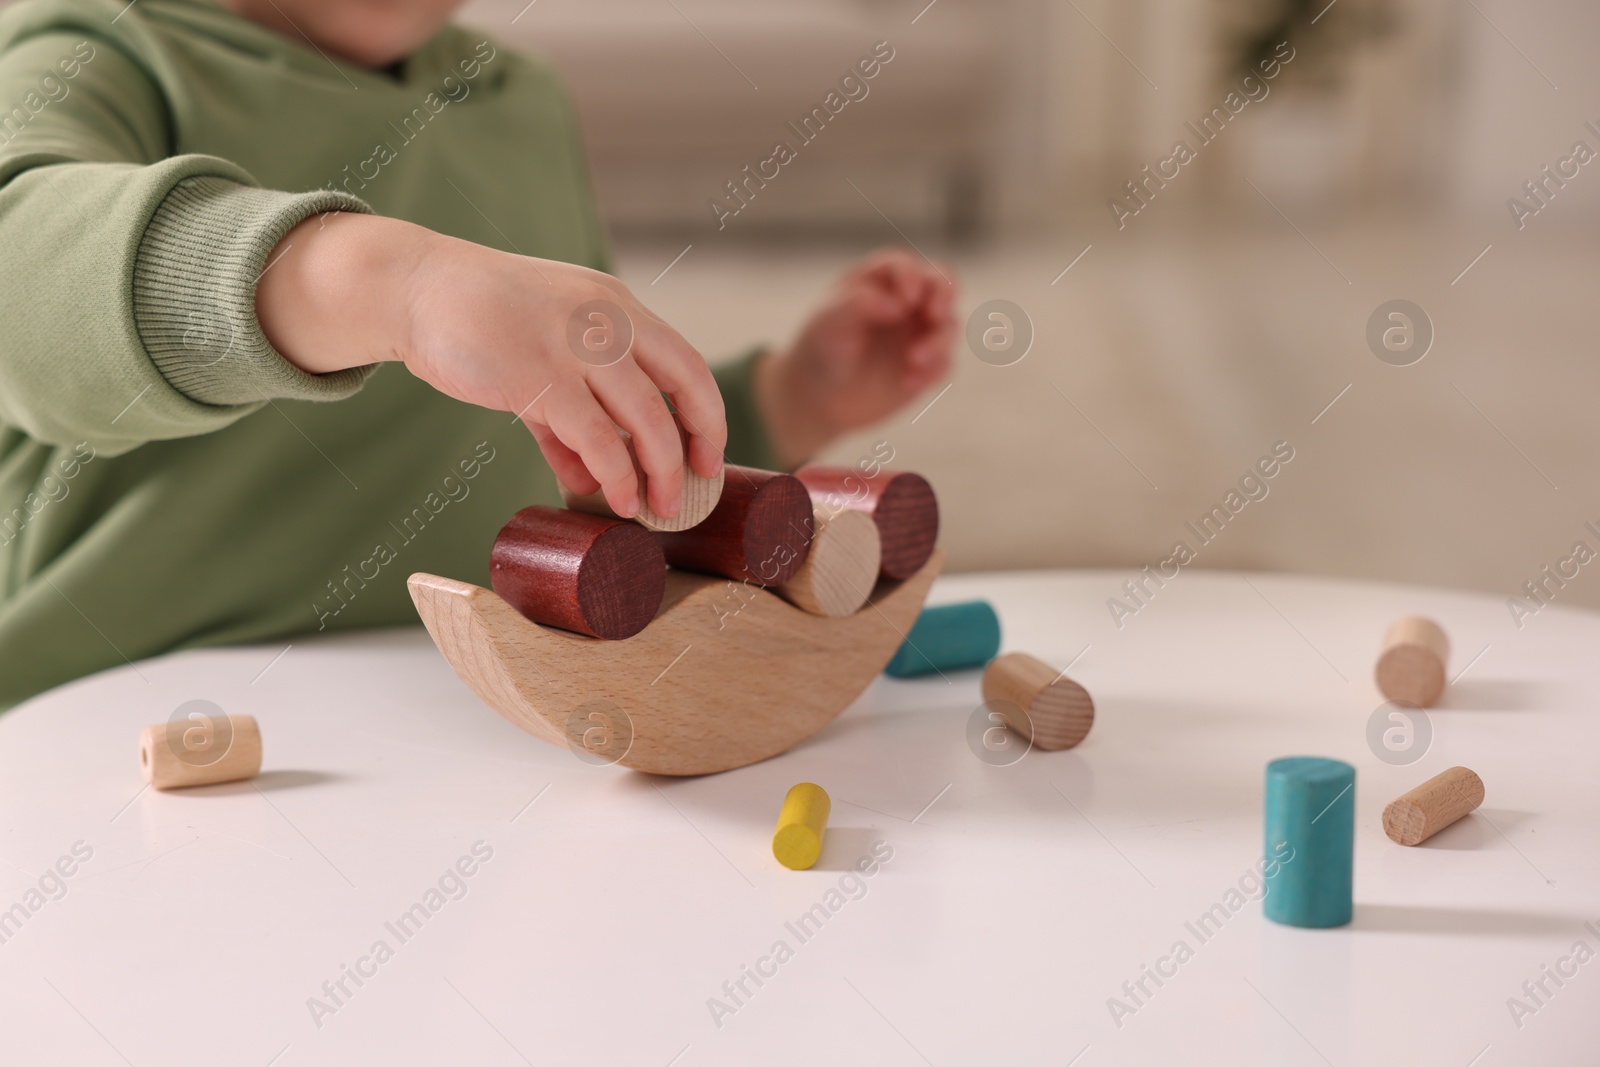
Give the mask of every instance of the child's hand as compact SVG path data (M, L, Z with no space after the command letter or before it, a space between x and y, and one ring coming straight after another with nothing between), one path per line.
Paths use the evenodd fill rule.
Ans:
M780 460L789 467L800 465L840 434L884 419L948 373L955 290L948 268L937 268L909 252L889 249L872 255L848 271L803 329L793 346L760 362L756 375L757 400Z
M694 471L710 478L720 469L727 433L721 394L703 359L679 334L646 309L617 279L583 267L504 253L393 220L356 214L335 214L301 223L285 238L257 290L258 317L273 346L303 369L316 373L382 360L400 360L416 376L458 400L515 414L531 430L557 479L581 495L601 489L615 513L632 517L641 506L635 469L617 427L629 431L648 481L651 507L664 516L677 514L682 483L683 446L662 392L671 397L690 434L688 459ZM593 314L573 318L581 306L604 302Z

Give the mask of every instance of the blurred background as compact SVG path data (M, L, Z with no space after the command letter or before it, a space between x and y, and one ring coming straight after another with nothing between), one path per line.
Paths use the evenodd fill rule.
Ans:
M475 0L461 19L547 57L563 72L579 112L623 279L715 361L759 343L784 344L833 278L864 250L899 242L951 266L964 317L992 299L1014 303L1033 335L1024 357L984 360L959 342L950 387L826 457L851 464L882 438L939 489L946 523L942 539L954 569L1154 565L1182 538L1198 551L1195 566L1293 571L1469 587L1516 598L1585 542L1600 552L1595 397L1600 166L1577 162L1576 143L1600 152L1600 7L1571 0L1052 0L535 0ZM1281 440L1295 456L1208 545L1186 530ZM881 40L894 56L809 142L795 128ZM1403 298L1422 309L1409 353L1368 343L1368 322L1383 304ZM1564 586L1545 580L1548 600L1600 607L1600 567L1566 563ZM780 139L796 151L788 164L765 164ZM1194 157L1171 161L1180 140Z

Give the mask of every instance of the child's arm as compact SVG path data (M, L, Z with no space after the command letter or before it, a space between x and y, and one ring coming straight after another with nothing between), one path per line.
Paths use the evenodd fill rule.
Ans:
M631 432L650 486L651 506L663 515L676 514L682 479L683 448L662 393L668 394L690 432L689 463L708 478L720 468L727 435L722 397L704 360L677 332L647 310L617 279L584 267L504 253L393 219L351 213L307 219L286 235L256 290L256 311L266 336L284 357L305 371L322 375L376 362L397 361L436 388L460 400L516 414L530 429L559 480L578 494L603 489L612 508L624 516L636 513L640 504L634 468L616 427ZM568 326L576 310L597 301L622 310L628 323L608 323L619 332L632 328L632 349L614 362L579 358Z
M295 369L273 353L259 332L251 306L255 280L281 233L307 217L331 210L366 210L354 197L331 192L293 194L257 189L248 173L222 159L194 154L171 156L166 105L145 72L118 47L86 33L47 32L10 44L0 58L0 116L0 421L44 443L66 447L85 441L101 455L116 455L151 440L198 435L221 429L274 398L338 399L359 390L365 370L319 377Z
M952 272L902 250L888 250L869 256L845 274L791 346L756 365L754 394L779 461L790 469L805 462L839 435L884 420L948 373L950 344L955 330L953 311L956 290Z
M710 373L691 347L608 276L579 267L506 254L369 214L361 200L333 191L293 194L257 188L248 173L223 159L193 154L169 156L173 134L165 101L143 69L117 46L88 34L47 32L6 45L0 55L0 101L19 100L22 118L0 114L0 422L51 445L86 443L111 456L149 441L215 432L274 399L338 400L356 393L377 360L403 359L416 375L459 399L516 413L529 424L559 478L581 493L603 487L617 511L635 511L636 478L614 423L634 433L661 512L674 513L684 455L658 388L668 392L692 427L690 459L697 472L715 474L727 436L722 402ZM630 356L611 366L591 366L573 353L566 336L573 310L594 299L624 308L637 336Z

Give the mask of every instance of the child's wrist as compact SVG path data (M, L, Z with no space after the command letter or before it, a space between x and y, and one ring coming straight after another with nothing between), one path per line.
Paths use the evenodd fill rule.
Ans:
M285 359L309 373L319 374L404 358L409 348L410 283L435 233L396 219L352 213L335 212L306 219L287 233L269 258L256 290L256 314L266 338Z
M752 390L756 405L776 457L783 469L794 469L810 460L837 436L837 432L825 424L815 406L807 401L804 383L798 380L794 358L791 353L769 351L758 357L752 371Z

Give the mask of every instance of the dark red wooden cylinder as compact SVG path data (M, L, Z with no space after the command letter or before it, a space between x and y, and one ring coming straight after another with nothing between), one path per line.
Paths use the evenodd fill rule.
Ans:
M880 576L897 580L907 579L921 569L931 555L938 535L939 513L937 500L929 482L916 473L881 470L874 477L854 468L815 466L801 468L796 474L818 505L862 511L873 518L878 528L882 546Z
M791 475L727 465L721 498L709 517L696 526L682 532L656 533L668 562L672 567L717 575L761 586L778 586L789 580L805 561L813 533L812 504L805 487Z
M601 638L622 639L638 633L655 618L665 591L665 558L649 531L631 522L545 506L530 506L515 514L497 535L491 555L491 580L494 591L531 621Z

